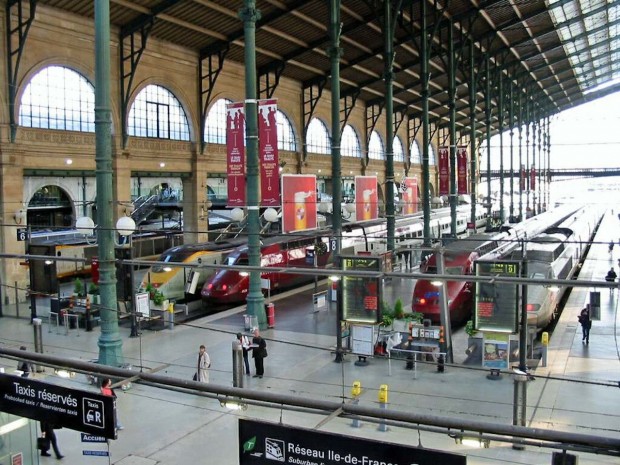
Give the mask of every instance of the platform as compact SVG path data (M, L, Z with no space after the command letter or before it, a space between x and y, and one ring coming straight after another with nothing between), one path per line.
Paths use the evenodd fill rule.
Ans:
M370 358L367 366L356 366L354 357L345 357L344 363L335 363L331 350L336 330L335 307L315 313L312 307L313 284L302 291L275 295L276 327L262 332L267 340L269 355L265 362L265 376L261 378L244 377L248 388L325 400L349 401L353 381L361 381L360 405L377 407L379 385L389 385L389 409L511 425L513 412L513 376L507 375L496 381L487 380L488 371L460 365L465 358L466 338L462 331L456 331L454 349L456 365L446 365L445 373L439 373L435 363L417 362L415 380L403 361L393 361L390 377L387 358ZM589 289L574 289L551 338L547 367L538 366L533 374L537 380L528 383L527 426L620 438L620 394L617 383L620 379L618 293L601 292L601 320L593 323L589 345L582 344L577 315L589 296ZM216 400L159 389L135 383L130 390L118 393L119 417L125 428L111 445L111 464L126 465L238 464L237 416L261 419L314 429L326 417L299 412L251 406L245 411L229 412ZM231 386L231 345L236 333L244 331L244 308L240 307L166 330L143 332L140 338L129 338L130 328L120 327L126 361L138 370L162 367L160 374L191 380L199 345L204 343L211 358L210 379L212 383ZM551 464L551 450L530 446L519 452L506 443L491 443L489 449L471 449L459 444L447 435L394 427L379 432L376 424L362 423L361 428L352 428L350 420L333 418L320 426L319 430L466 454L469 465L510 464ZM44 333L44 352L87 361L97 357L100 326L90 332ZM606 272L620 257L620 246L610 256L606 243L618 237L618 217L607 214L595 240L579 279L603 279ZM6 317L0 319L0 343L13 349L25 344L32 351L32 327L22 310L22 318ZM59 443L67 464L90 464L102 459L82 457L87 444L81 443L79 433L64 429L58 432ZM413 282L395 279L386 286L387 299L400 297L409 305ZM52 382L86 390L95 389L82 374L66 381L56 377L49 370L36 376ZM618 458L576 452L580 465L620 463ZM0 359L0 364L9 372L17 365L11 360ZM41 463L57 463L54 458L41 458Z

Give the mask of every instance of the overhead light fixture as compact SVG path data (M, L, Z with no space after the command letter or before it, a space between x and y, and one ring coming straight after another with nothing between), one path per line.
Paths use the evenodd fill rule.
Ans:
M26 218L27 214L26 210L22 209L19 209L15 211L14 215L14 219L16 224L22 224Z
M483 436L469 436L461 434L450 434L449 436L455 439L456 444L460 444L468 447L475 448L489 448L490 440L482 437Z
M73 162L73 160L71 159L66 159L65 161L66 165L71 165Z
M159 164L160 168L163 168L167 165L163 162L162 162Z
M240 399L231 399L225 398L227 399L220 399L220 406L225 408L229 410L240 410L244 411L247 410L247 404L243 403Z
M54 372L58 377L66 379L75 377L75 372L70 371L65 369L63 369L57 368L59 369L54 369Z

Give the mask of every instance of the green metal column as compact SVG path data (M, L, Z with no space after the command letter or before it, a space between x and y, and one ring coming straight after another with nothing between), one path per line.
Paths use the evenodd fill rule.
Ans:
M500 143L500 190L500 221L502 225L505 220L504 190L504 161L503 142L504 120L504 106L503 83L503 76L501 70L498 70L498 128Z
M457 168L456 159L456 102L456 62L454 46L454 29L453 22L450 20L448 27L448 57L449 101L450 127L449 125L450 141L450 149L449 164L450 168L449 193L449 200L451 215L451 233L454 238L457 234L457 198L456 175Z
M518 107L518 120L519 134L518 133L519 144L518 156L519 164L519 221L523 221L523 192L521 188L521 178L524 174L523 156L522 152L523 146L523 104L522 106L523 98L523 92L520 90L518 93L518 99L517 103Z
M429 150L428 148L430 136L429 131L429 83L430 79L429 72L430 49L428 45L427 20L426 21L427 9L427 2L423 1L421 4L421 40L420 44L421 64L421 93L422 115L422 131L423 139L422 162L422 183L424 187L423 192L423 216L424 220L423 231L423 245L429 248L431 244L430 229L430 216L431 212L429 156Z
M488 52L485 57L485 116L486 134L487 156L487 190L488 194L487 201L487 229L490 229L491 225L491 218L492 212L491 197L492 193L491 188L491 146L490 142L491 134L491 97L490 74L490 57Z
M538 127L538 153L537 176L538 180L537 185L538 200L537 205L537 211L542 213L542 204L541 200L542 192L542 187L544 168L542 161L543 160L542 149L542 129L543 119L541 114L542 110L540 108L538 115L537 123Z
M340 62L341 50L339 45L340 35L340 0L330 0L330 25L329 29L330 39L330 47L328 51L331 64L331 87L332 99L331 103L332 133L331 149L332 153L332 227L336 246L332 253L335 268L341 268L340 260L342 233L341 205L342 197L341 166L341 160L340 145L341 141L340 122ZM341 324L343 317L341 282L338 286L336 329L336 352L334 362L339 363L343 361L342 331Z
M535 108L532 117L533 117L532 130L532 160L531 169L537 170L536 156L537 138L537 112ZM536 189L538 184L536 181L537 173L535 172L535 176L533 178L535 183L532 190L532 196L533 194L532 203L532 210L535 215L539 213L537 206L537 196Z
M525 182L526 192L526 219L527 217L527 213L531 211L530 206L530 161L529 157L530 131L530 113L531 101L529 97L526 98L525 113L526 136L525 149L525 166L526 178Z
M393 83L394 79L393 66L394 57L393 42L396 23L392 21L392 0L384 0L384 50L385 48L384 61L385 95L386 121L386 207L387 229L387 250L393 254L395 247L395 241L394 237L395 233L394 182L394 170L393 147L394 132L393 119Z
M551 208L550 200L550 194L551 182L552 180L550 174L551 167L550 163L551 159L550 154L550 146L551 148L550 139L550 116L547 116L546 121L546 130L547 138L546 136L547 158L547 182L546 199L546 203L547 209Z
M123 364L122 343L118 328L116 282L114 246L114 231L113 216L114 210L112 193L113 179L111 140L111 129L112 123L110 93L110 13L109 0L95 0L95 113L97 209L98 223L97 234L100 278L99 282L101 301L101 333L98 341L99 351L98 363L117 367Z
M261 263L260 244L259 191L258 127L257 100L256 55L255 32L256 23L260 18L260 12L256 8L255 0L244 0L244 8L240 10L239 15L244 24L245 93L246 143L248 227L248 257L250 266L259 267ZM261 277L259 271L251 271L249 278L249 289L247 299L247 314L257 317L259 328L266 329L267 325L263 294L261 288Z
M509 87L509 106L508 110L509 114L509 126L510 130L509 134L510 138L510 194L509 217L509 221L513 222L514 218L514 145L513 147L514 139L514 88L511 81Z
M477 181L476 176L477 170L476 141L476 125L477 121L476 114L476 86L475 57L475 43L473 39L470 39L469 46L469 105L470 127L470 186L471 212L470 223L476 225L476 218L477 188Z

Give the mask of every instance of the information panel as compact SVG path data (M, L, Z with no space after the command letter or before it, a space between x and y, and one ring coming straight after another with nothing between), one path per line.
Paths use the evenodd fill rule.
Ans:
M377 324L381 319L380 309L381 295L381 278L350 276L344 276L342 280L342 297L343 319L346 321L370 323ZM370 256L354 256L350 257L342 257L343 270L372 271L381 271L382 267L382 257Z
M438 451L358 438L277 424L243 419L239 419L239 465L272 465L279 463L330 465L363 464L370 465L374 464L463 465L467 463L467 456Z
M519 285L512 283L484 283L478 282L476 286L474 320L474 326L476 330L516 333L518 329L518 319L520 304L520 298ZM475 276L520 277L521 261L476 261L475 266Z
M111 439L116 439L115 418L115 398L87 391L78 390L8 374L0 374L0 411L39 421L45 421L55 425Z

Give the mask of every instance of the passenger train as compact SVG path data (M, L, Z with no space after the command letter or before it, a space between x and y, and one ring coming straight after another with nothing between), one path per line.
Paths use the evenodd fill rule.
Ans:
M503 226L496 232L477 234L465 239L455 241L446 245L444 249L444 274L455 275L472 275L474 271L474 262L479 259L508 258L518 245L520 240L531 238L543 232L548 228L559 224L576 211L576 207L560 207L533 217L521 223ZM447 299L451 322L454 326L470 319L473 306L473 285L471 281L455 280L446 282ZM430 319L433 324L440 324L440 296L438 288L441 284L433 280L425 280L421 279L416 282L413 293L412 302L412 310L423 314L425 319ZM433 254L420 267L421 272L431 274L437 274L437 255Z
M527 276L531 279L559 280L571 280L579 269L581 262L585 255L596 228L602 217L603 212L590 206L576 212L555 228L550 228L526 243L525 254ZM542 330L556 317L559 304L568 287L565 286L528 284L527 289L527 305L528 325ZM523 259L523 251L520 247L512 252L510 259L519 260Z
M328 243L333 233L330 229L302 233L285 235L263 239L261 247L261 267L310 267L314 265L306 263L306 252L308 247L323 243L326 254L318 255L320 267L326 266L330 261L331 251ZM386 223L383 219L369 222L344 224L342 230L341 255L351 255L362 251L377 254L387 252ZM202 291L202 297L205 308L208 304L227 304L244 302L248 294L249 280L247 274L236 270L224 269L214 274L204 285ZM395 231L396 254L411 250L423 244L423 217L421 213L396 220ZM269 280L271 290L287 288L300 283L311 281L315 277L308 275L297 275L286 273L263 273L262 277ZM431 237L437 239L450 232L451 225L450 208L433 211L430 222ZM233 250L228 256L226 264L232 266L248 265L248 248L244 245ZM463 206L457 210L457 234L465 234L470 213L470 206ZM480 207L476 212L478 225L487 224L484 210Z

